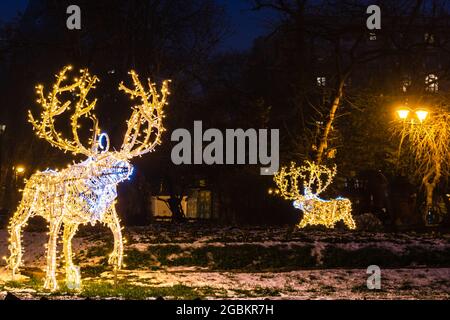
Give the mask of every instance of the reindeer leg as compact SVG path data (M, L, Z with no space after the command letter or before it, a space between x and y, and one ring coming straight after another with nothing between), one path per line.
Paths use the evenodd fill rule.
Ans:
M46 277L44 285L44 289L47 289L55 292L58 288L56 277L57 257L57 242L58 236L62 222L62 218L58 217L57 220L53 220L50 224L49 239L47 247L47 260Z
M348 200L344 203L343 214L343 219L346 226L351 230L356 229L356 225L351 213L352 209L350 200Z
M10 256L8 260L7 258L8 265L12 272L13 278L17 273L22 261L22 245L21 232L22 228L26 223L31 216L32 211L26 207L23 200L20 204L18 209L12 218L10 222L9 228L10 238L10 246L9 244Z
M107 224L111 230L113 234L114 238L114 248L108 259L109 264L114 266L115 271L120 270L122 266L123 258L123 241L120 223L114 203L105 215L103 219L103 223Z
M354 220L351 215L351 213L352 212L348 211L345 216L344 221L345 225L351 230L356 229L356 225Z
M63 247L65 259L66 279L66 284L69 289L76 289L74 290L80 289L81 279L80 275L79 270L73 263L72 240L74 236L78 230L78 224L69 223L65 223L64 226L63 243Z
M304 212L303 217L299 224L297 225L299 228L303 228L307 226L309 222L308 216L309 217L308 213Z

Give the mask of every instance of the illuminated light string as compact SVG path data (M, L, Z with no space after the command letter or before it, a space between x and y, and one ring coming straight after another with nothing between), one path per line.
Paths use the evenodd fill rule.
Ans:
M97 100L90 102L87 98L89 91L94 88L99 78L90 75L88 70L80 70L80 76L70 84L64 84L68 73L72 68L68 65L56 77L56 82L48 95L44 96L43 85L37 85L38 102L42 107L41 118L36 120L29 111L29 119L38 137L47 140L51 145L67 152L84 155L88 158L80 163L75 163L62 170L49 170L35 173L26 183L21 201L9 224L9 245L10 255L7 261L13 275L17 274L22 263L23 254L21 233L30 218L34 216L41 216L47 220L49 228L49 239L46 247L47 261L44 288L53 291L59 289L56 278L57 256L57 242L61 228L63 228L63 252L65 259L65 267L66 283L69 288L78 288L81 281L79 269L72 262L73 255L71 242L80 225L101 223L111 229L114 237L114 247L108 262L118 271L123 265L123 248L124 242L120 221L115 208L117 196L117 184L130 178L134 170L130 162L132 158L143 155L154 150L157 145L161 143L161 136L164 131L162 120L164 116L163 110L167 103L169 81L164 81L160 94L155 85L148 80L148 89L144 88L135 72L130 72L134 87L132 90L120 82L119 89L134 98L140 98L140 103L132 108L133 112L127 123L127 129L122 147L119 151L109 151L110 143L108 135L100 132L97 119L93 113ZM74 109L70 121L73 136L71 140L63 137L55 128L55 118L71 109ZM78 134L80 118L89 118L93 124L93 135L89 142L89 147L85 147L80 141ZM71 101L61 102L60 95L68 91L78 98L73 108Z
M324 191L331 184L336 173L336 166L331 169L322 165L318 165L313 162L306 161L304 165L298 167L293 161L289 167L283 167L274 175L274 180L279 190L278 194L280 194L284 199L293 201L293 206L304 213L303 218L297 226L302 229L308 225L323 225L329 228L334 228L336 223L342 220L349 229L355 229L356 225L351 214L351 201L345 198L339 197L335 199L327 200L320 199L318 195ZM303 185L299 186L300 182Z

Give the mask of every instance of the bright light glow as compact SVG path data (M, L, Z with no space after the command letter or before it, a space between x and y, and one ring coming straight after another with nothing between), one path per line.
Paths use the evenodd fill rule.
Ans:
M134 107L120 151L109 152L109 136L100 133L96 116L92 113L97 101L89 102L87 96L90 90L95 87L98 78L89 74L88 70L80 70L81 75L71 84L63 85L67 73L72 67L65 67L56 77L56 82L51 92L45 97L42 85L37 86L38 102L42 107L41 119L36 120L29 111L29 118L39 138L45 139L52 145L65 151L87 156L87 160L70 166L60 171L48 170L34 174L26 183L21 201L9 224L10 242L9 246L10 256L7 261L13 275L17 273L22 261L23 254L21 236L22 229L32 216L41 216L47 220L49 227L49 240L47 246L47 261L44 288L54 291L58 288L56 277L58 236L63 225L63 248L65 259L66 285L70 288L79 289L81 282L79 268L73 264L71 241L80 225L102 223L110 228L114 237L114 247L108 261L117 270L123 266L123 242L120 221L115 208L117 193L117 184L129 178L133 172L129 159L153 151L160 142L161 135L164 130L162 123L163 116L163 107L167 104L168 90L168 81L163 82L161 94L157 91L155 84L148 81L149 91L143 87L135 71L130 71L135 89L129 89L121 83L118 89L127 93L133 98L139 98L140 102ZM65 139L55 128L55 118L69 109L70 101L63 102L60 95L66 92L70 92L78 97L79 101L73 104L74 113L70 118L73 140ZM78 132L79 126L78 121L82 116L92 120L94 128L88 147L83 146L79 139ZM18 166L17 173L22 168Z
M17 166L19 167L16 167L16 172L20 174L23 174L25 171L26 170L25 167L21 166Z
M306 161L304 165L299 167L292 162L290 168L284 167L273 177L283 198L287 200L294 200L293 205L297 209L302 210L304 214L303 218L298 225L299 228L303 228L308 225L323 225L329 228L333 228L338 221L342 220L349 229L355 229L356 226L351 214L351 200L344 198L340 198L329 200L324 200L318 197L318 194L322 193L331 183L336 173L336 167L330 169L325 166ZM299 187L299 182L303 182L303 187Z
M397 113L400 119L404 120L407 119L410 112L408 109L401 109L397 110Z
M425 110L418 110L415 112L417 117L421 123L427 118L429 112Z

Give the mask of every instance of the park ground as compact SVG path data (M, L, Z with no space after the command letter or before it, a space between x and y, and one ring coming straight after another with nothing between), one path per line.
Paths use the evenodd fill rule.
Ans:
M290 227L222 227L193 223L180 225L170 224L156 224L149 227L125 228L126 246L125 268L115 276L107 262L107 257L112 248L112 237L107 229L88 227L81 229L74 241L75 261L81 268L83 283L81 291L75 292L65 289L63 272L59 272L60 290L51 294L42 290L45 263L44 248L47 238L45 231L31 228L24 233L25 259L21 275L12 279L5 266L5 261L0 261L0 301L9 293L22 299L82 299L87 298L150 299L310 299L450 299L450 234L436 232L424 233L381 233L317 230L295 230ZM371 264L381 267L381 290L369 290L366 284L368 276L367 269ZM3 229L0 233L0 257L7 256L7 231Z

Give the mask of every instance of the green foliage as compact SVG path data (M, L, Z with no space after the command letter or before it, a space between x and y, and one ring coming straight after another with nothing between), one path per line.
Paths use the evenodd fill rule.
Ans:
M86 297L97 298L116 297L120 298L140 300L149 298L162 297L172 297L178 299L194 299L205 295L200 290L182 285L177 285L170 287L151 287L136 285L131 285L121 280L116 286L112 283L101 281L103 282L89 282L83 285L83 289L80 296Z

